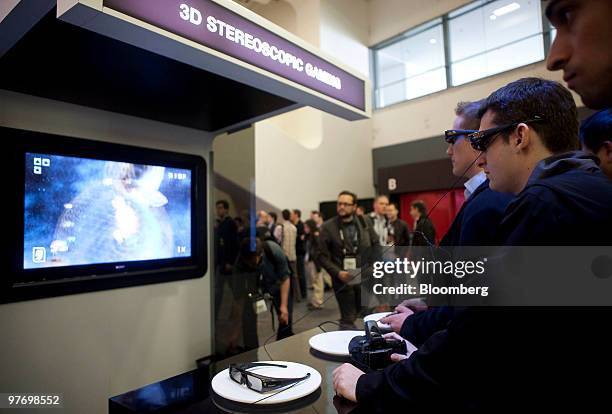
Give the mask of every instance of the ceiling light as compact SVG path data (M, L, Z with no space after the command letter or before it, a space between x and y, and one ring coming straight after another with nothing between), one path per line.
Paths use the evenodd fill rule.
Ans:
M506 14L513 12L521 8L520 3L514 2L507 5L494 10L493 13L496 17L499 17ZM493 17L492 20L494 20Z
M429 43L432 44L436 44L437 42L438 41L434 38L430 38L432 39L429 39Z
M492 14L489 16L490 20L496 20L497 18L497 16L493 14Z

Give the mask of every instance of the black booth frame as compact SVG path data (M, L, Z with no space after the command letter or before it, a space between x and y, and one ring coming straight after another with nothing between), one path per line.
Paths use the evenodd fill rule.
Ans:
M8 213L3 240L2 280L0 284L0 303L12 302L165 282L203 277L208 269L207 212L207 169L205 160L199 156L56 135L45 133L0 127L0 133L7 148L4 159L5 169L13 175L7 182L4 203ZM25 152L48 154L164 166L192 170L191 257L143 261L137 261L32 269L23 269L24 230Z

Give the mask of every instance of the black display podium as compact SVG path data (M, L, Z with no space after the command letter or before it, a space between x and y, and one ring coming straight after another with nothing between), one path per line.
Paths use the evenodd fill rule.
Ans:
M261 347L203 367L109 398L109 414L158 413L187 414L206 413L243 412L261 413L282 412L317 413L334 412L338 409L343 413L346 408L350 411L357 406L335 398L332 381L332 371L342 363L338 361L332 361L321 358L311 352L308 340L313 336L322 332L320 328L315 328L266 346L268 352ZM321 387L318 391L290 405L263 407L249 407L233 404L214 395L210 387L210 380L217 373L227 368L230 363L260 360L270 360L270 356L275 360L287 360L301 363L312 367L319 371L322 377Z

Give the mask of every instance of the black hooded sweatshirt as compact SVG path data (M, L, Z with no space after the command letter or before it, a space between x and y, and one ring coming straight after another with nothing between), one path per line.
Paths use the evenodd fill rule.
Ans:
M447 409L494 412L557 407L567 410L578 407L582 410L609 407L612 401L606 379L612 371L612 341L609 334L612 323L612 308L551 308L516 307L512 308L469 308L450 321L447 328L434 333L407 359L380 371L361 376L357 382L356 397L361 406L370 406L370 412L390 412L394 410L422 409L433 410ZM555 155L541 161L533 171L526 186L509 205L500 225L498 245L555 245L559 246L612 245L612 182L601 172L593 158L580 151Z

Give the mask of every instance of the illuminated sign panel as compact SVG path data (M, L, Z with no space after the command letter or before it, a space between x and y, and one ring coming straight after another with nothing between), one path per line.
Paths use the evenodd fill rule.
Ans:
M363 80L332 64L316 55L210 0L104 0L104 6L155 26L275 74L345 103L365 112L365 85Z

